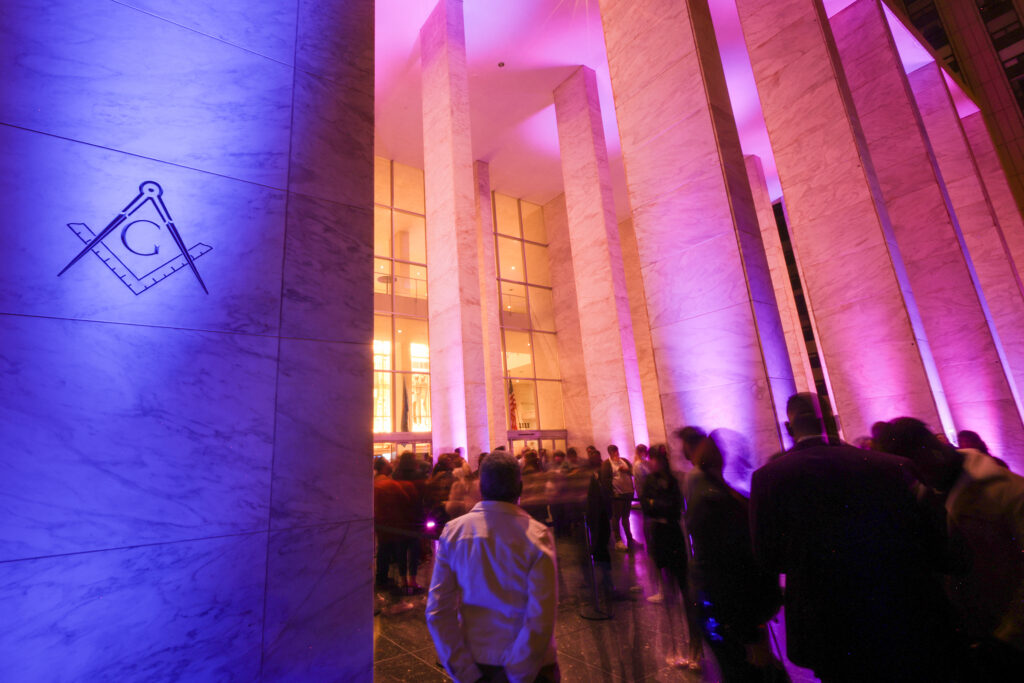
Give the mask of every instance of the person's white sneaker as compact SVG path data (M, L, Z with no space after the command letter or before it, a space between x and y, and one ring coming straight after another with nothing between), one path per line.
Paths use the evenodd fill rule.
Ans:
M651 603L658 604L662 603L664 599L664 595L660 592L647 597L647 601Z

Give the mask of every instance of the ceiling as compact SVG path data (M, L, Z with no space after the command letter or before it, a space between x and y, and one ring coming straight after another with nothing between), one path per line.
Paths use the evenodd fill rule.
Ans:
M490 163L492 190L542 204L563 192L553 95L553 90L581 64L596 71L617 214L621 220L629 215L619 137L597 0L464 0L466 43L474 158ZM376 0L376 105L375 154L422 168L422 114L420 80L419 30L438 0ZM782 195L735 6L735 0L709 0L730 95L744 153L760 156L773 200ZM908 66L932 59L907 30L901 28L897 41ZM853 0L827 0L830 16Z

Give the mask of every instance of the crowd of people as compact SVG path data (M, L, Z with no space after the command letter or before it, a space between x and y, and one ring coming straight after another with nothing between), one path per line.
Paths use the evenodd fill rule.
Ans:
M552 452L528 449L516 455L499 448L479 455L474 470L459 452L440 455L434 464L411 453L400 454L394 469L384 457L374 460L378 587L406 594L421 592L415 578L422 552L434 550L434 565L425 614L441 663L455 681L558 681L554 631L556 607L556 536L590 578L593 601L621 599L611 574L613 552L643 553L656 589L646 599L664 606L673 651L668 662L683 669L701 670L705 645L712 651L723 681L786 681L786 669L773 653L766 624L784 605L788 658L826 681L1003 681L1024 677L1024 482L972 432L959 433L959 449L912 417L874 424L871 436L852 446L824 436L818 397L799 393L788 400L786 425L795 446L766 458L756 471L732 432L690 426L677 430L684 473L675 469L668 445L636 446L631 460L609 444L606 459L596 447ZM643 538L634 538L629 520L635 501L641 509Z

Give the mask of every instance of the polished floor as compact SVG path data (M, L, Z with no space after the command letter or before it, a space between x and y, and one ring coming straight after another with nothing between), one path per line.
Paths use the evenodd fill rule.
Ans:
M681 670L668 664L665 660L671 653L670 625L680 641L685 638L686 630L681 614L675 614L673 624L669 623L669 613L663 605L649 603L645 597L654 593L643 549L632 554L613 552L613 577L622 599L612 603L613 616L610 620L594 621L581 618L580 612L588 603L581 569L574 559L579 554L571 542L559 540L559 609L555 632L563 683L606 681L692 682L721 680L709 651L703 661L704 671L697 673ZM375 680L379 682L403 682L430 683L450 680L439 665L424 619L425 595L406 599L378 595L378 606L382 611L375 619ZM808 683L818 680L809 673L786 664L795 683ZM429 560L420 567L420 584L428 586L431 566ZM771 625L779 646L784 650L782 622L778 620ZM638 513L634 513L633 526L635 536L640 538ZM685 642L680 643L682 652L686 652Z

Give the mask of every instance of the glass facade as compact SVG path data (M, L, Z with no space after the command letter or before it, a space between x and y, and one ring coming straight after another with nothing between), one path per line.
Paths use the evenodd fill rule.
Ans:
M423 173L417 169L376 157L375 161L374 320L373 356L374 370L374 393L373 430L375 434L375 454L392 454L406 449L429 453L430 409L429 339L427 318L426 237Z
M508 429L514 446L521 441L519 432L546 432L565 429L555 327L546 231L541 206L493 192L495 240L500 299Z

